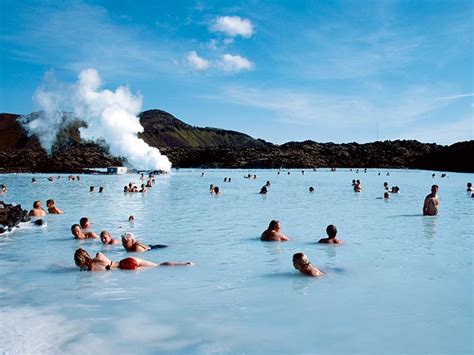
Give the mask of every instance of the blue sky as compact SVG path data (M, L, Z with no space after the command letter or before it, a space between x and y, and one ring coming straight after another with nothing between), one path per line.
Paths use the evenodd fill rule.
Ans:
M1 31L0 94L0 111L25 114L37 109L31 97L48 72L63 82L75 82L81 69L94 68L98 70L106 88L113 89L122 84L143 96L143 110L155 108L166 110L189 124L237 130L275 143L310 139L322 142L367 142L379 139L409 139L446 144L473 138L473 1L419 1L232 1L20 1L0 0Z

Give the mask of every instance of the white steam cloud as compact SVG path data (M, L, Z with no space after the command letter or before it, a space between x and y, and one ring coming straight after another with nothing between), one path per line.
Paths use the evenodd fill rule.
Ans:
M87 69L80 73L78 82L72 85L67 86L55 84L53 89L47 89L41 86L36 92L34 98L45 114L41 115L30 116L24 123L29 132L37 135L43 148L50 152L59 128L73 119L78 118L86 122L87 128L80 128L81 138L97 141L104 141L109 147L111 155L126 157L128 164L138 169L171 171L171 164L167 157L161 154L158 149L150 146L142 139L138 137L138 133L145 131L138 118L142 103L142 97L131 93L128 88L121 86L114 91L108 90L101 90L101 79L96 69ZM72 110L74 115L63 115L62 110Z

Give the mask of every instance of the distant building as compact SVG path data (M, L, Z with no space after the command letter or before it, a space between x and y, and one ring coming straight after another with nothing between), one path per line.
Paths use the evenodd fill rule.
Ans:
M114 166L112 167L108 167L107 169L107 173L110 174L123 174L127 173L127 169L126 167Z

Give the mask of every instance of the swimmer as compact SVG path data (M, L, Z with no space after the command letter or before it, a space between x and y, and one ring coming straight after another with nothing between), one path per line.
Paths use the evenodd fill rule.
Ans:
M269 224L268 228L261 235L260 241L288 241L289 239L288 237L284 235L281 231L281 226L280 222L276 220L272 220Z
M229 184L231 182L231 178L229 176L228 180Z
M52 199L50 199L46 201L47 209L48 209L48 213L53 214L63 214L63 211L62 211L58 208L55 206L55 201Z
M96 254L95 258L91 258L85 249L78 248L74 255L75 264L80 267L80 271L103 271L113 269L133 270L145 267L175 266L188 265L194 265L190 262L170 262L156 263L133 257L129 257L118 262L114 262L101 253L100 252Z
M211 193L215 195L219 195L220 193L219 187L215 186L214 186L212 191Z
M80 181L80 176L78 174L76 178L77 178L77 181Z
M388 184L389 183L385 182L383 184L385 190L389 190Z
M130 223L134 223L135 221L135 219L133 215L130 215L128 218L128 220Z
M472 192L473 191L472 186L472 184L473 183L469 182L467 184L467 190L465 191Z
M356 185L356 181L354 178L352 181L352 186L355 186Z
M318 241L318 243L329 244L342 244L342 241L337 239L336 237L337 235L337 227L331 224L327 226L326 231L328 238L323 238Z
M94 192L94 188L95 190L94 186L90 186L90 192Z
M315 191L314 187L310 186L312 187L309 187L309 192L312 193Z
M362 188L361 185L360 180L357 180L355 185L354 186L354 191L357 192L361 192Z
M139 192L143 193L146 192L147 192L147 190L145 186L145 184L141 184L141 188Z
M1 192L2 194L7 192L7 186L4 184L2 184L1 186L1 190L0 194Z
M392 193L399 193L399 187L397 186L393 186L391 190L391 191L388 192Z
M260 191L259 194L267 194L268 192L268 190L266 186L263 186Z
M37 183L37 180L34 178L32 178L31 183L34 183L32 184Z
M121 238L123 247L125 248L127 252L143 252L159 248L164 248L168 246L164 245L145 245L136 240L134 235L131 233L127 232L123 234L122 234Z
M214 185L212 184L210 184L209 188L209 192L212 194L214 190Z
M148 188L151 188L152 187L152 183L151 180L148 180L145 186Z
M435 178L435 173L433 173L432 176L432 178Z
M104 187L102 186L100 186L99 191L99 193L102 193L104 189Z
M130 192L129 191L129 190L128 186L124 186L123 192L126 193Z
M46 215L46 213L42 207L41 206L41 202L38 200L33 203L33 208L30 210L28 215L34 217L42 217Z
M385 192L384 195L384 199L386 200L390 198L388 197L390 197L388 192Z
M119 242L119 240L113 239L108 231L102 231L100 234L100 238L102 243L106 245L111 245L118 244Z
M90 228L91 223L90 222L88 218L86 217L82 217L80 220L79 224L82 229L86 229Z
M201 174L201 177L204 177L205 173L203 171Z
M224 182L227 182L227 177L225 177L224 180Z
M439 202L438 200L437 193L439 189L438 185L432 185L431 189L431 193L426 196L424 201L423 210L423 215L434 216L432 215L437 215L438 211L438 206Z
M306 275L313 277L321 276L325 274L324 273L311 264L306 256L302 253L297 253L293 255L293 265L295 269Z
M267 187L271 187L271 181L267 181L265 185Z
M88 232L84 233L81 229L80 225L76 224L75 224L71 226L71 232L74 237L74 239L90 239L97 238L97 236L92 232Z
M302 175L305 175L305 171L303 170L301 171Z
M47 178L48 181L53 182L54 181L54 177L52 176L51 176Z

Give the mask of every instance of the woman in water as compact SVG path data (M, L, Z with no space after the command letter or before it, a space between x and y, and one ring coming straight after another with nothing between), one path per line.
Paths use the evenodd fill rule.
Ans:
M289 239L288 237L284 235L281 231L281 227L280 222L276 220L272 220L269 225L267 229L262 234L260 240L263 241L288 241Z
M307 257L302 253L297 253L293 255L293 267L302 273L309 276L315 277L324 275L324 272L321 271L310 263Z
M91 258L87 251L81 248L76 250L74 256L75 264L80 267L81 271L103 271L113 269L135 270L144 267L174 266L187 265L192 265L192 262L170 262L156 263L133 257L129 257L116 262L112 261L103 254L99 252L96 254L95 258Z
M109 232L105 230L100 233L100 238L103 244L108 245L112 245L117 244L120 242L117 240L112 238Z

